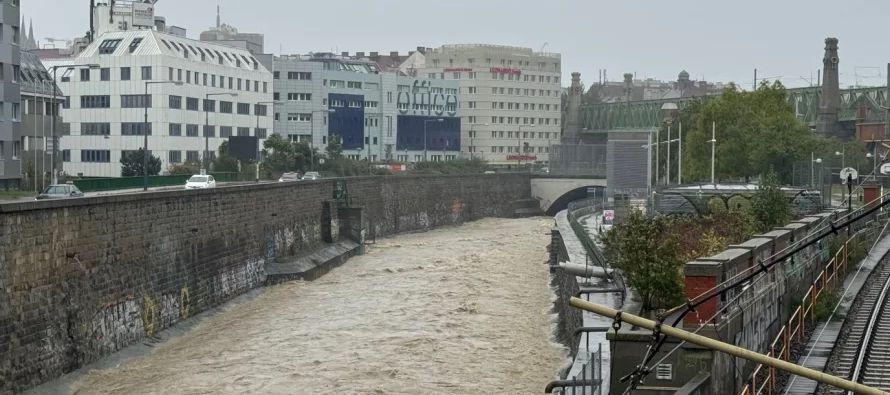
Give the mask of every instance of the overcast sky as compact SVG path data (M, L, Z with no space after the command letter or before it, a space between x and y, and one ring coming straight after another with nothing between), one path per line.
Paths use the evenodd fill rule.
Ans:
M780 76L787 86L807 86L821 65L825 36L839 37L842 85L880 85L886 81L886 65L890 60L890 41L887 37L890 0L747 0L743 1L679 0L373 0L159 0L156 13L166 17L168 24L186 27L191 38L215 23L215 6L221 5L223 22L237 27L240 31L265 33L267 53L301 53L324 51L406 52L418 46L434 47L452 43L487 43L529 47L562 54L564 82L572 71L580 71L586 84L598 81L598 71L605 68L609 80L621 80L624 72L634 72L638 78L651 77L664 80L675 80L680 70L686 69L694 79L752 84L754 67L761 78ZM70 38L88 31L88 0L21 0L24 18L33 18L37 37Z

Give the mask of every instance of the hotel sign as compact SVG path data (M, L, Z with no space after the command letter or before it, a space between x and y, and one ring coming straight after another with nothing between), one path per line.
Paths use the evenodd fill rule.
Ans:
M494 73L520 75L522 70L511 68L495 67L491 67L490 72Z

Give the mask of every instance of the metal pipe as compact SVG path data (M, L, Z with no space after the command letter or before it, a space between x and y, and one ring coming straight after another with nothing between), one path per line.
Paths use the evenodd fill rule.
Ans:
M825 384L863 394L877 394L890 395L886 392L841 378L758 353L667 325L659 325L659 330L664 334L691 343L780 370ZM573 297L570 301L571 305L577 308L604 316L609 318L618 319L632 325L650 330L656 330L656 322L624 312Z

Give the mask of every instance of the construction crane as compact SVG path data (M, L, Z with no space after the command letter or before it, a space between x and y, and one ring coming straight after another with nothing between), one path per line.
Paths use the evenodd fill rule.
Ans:
M540 49L539 53L540 52L543 53L545 48L549 45L549 42L545 42Z

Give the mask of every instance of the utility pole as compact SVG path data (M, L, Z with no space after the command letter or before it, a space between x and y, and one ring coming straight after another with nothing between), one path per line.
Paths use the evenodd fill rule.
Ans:
M682 185L682 163L683 159L682 152L682 121L679 122L678 143L678 185Z
M671 179L670 181L671 165L671 133L672 125L669 121L668 126L668 132L666 144L667 144L667 161L666 165L667 170L666 175L666 185L670 185Z
M715 120L712 124L712 138L710 142L712 146L711 165L711 184L715 186L716 190L715 173L715 159L716 137L716 123Z

